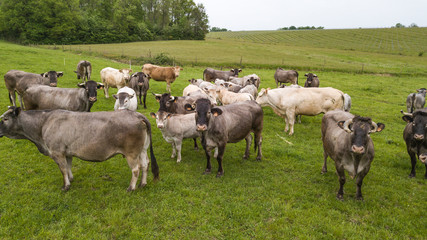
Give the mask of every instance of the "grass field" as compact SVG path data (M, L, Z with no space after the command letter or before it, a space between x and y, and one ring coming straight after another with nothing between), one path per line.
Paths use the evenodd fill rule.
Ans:
M321 175L323 160L320 126L322 116L302 117L302 124L296 124L294 137L283 133L284 121L269 108L264 108L263 161L256 162L254 152L248 160L242 160L244 142L227 145L224 160L225 175L219 179L214 174L202 176L206 163L204 151L193 151L192 140L184 140L181 164L170 158L171 146L164 141L159 130L154 127L153 133L154 150L159 164L161 181L154 183L150 172L147 186L132 193L125 192L132 175L125 160L120 155L102 163L92 163L75 159L73 163L74 181L69 192L62 192L62 175L53 160L39 153L34 145L26 140L0 139L0 239L133 239L141 237L152 239L400 239L425 239L427 218L426 213L427 180L424 179L425 167L418 162L416 178L409 179L410 162L402 136L404 125L399 110L405 109L406 96L417 88L426 87L426 57L366 53L351 51L362 61L383 63L379 56L390 59L384 74L357 74L342 67L339 71L316 71L322 87L335 87L352 96L352 113L372 117L373 121L385 123L386 127L383 132L372 135L376 150L375 159L363 185L364 201L355 201L355 181L348 178L345 187L344 201L338 201L335 196L339 185L332 161L328 162L329 173ZM0 74L4 75L10 68L39 73L51 70L64 71L64 76L59 79L58 87L74 87L78 83L73 72L78 61L84 59L91 61L93 66L93 80L99 81L99 71L106 66L120 68L128 65L89 55L37 48L26 47L0 42ZM172 93L178 97L191 78L201 78L204 67L192 67L190 57L180 76L172 86ZM261 77L261 87L275 87L272 68L246 68L242 69L244 75L255 73ZM114 100L106 98L100 93L92 111L113 111ZM137 109L145 115L157 111L158 105L153 96L147 98L148 109ZM9 103L5 88L0 86L0 109L5 112ZM395 74L396 67L403 63L413 70L413 76ZM150 81L150 92L165 93L165 83ZM212 66L224 60L217 54L202 54L198 55L212 60ZM244 52L258 43L234 43ZM326 55L336 51L344 57L351 57L346 50L324 50ZM104 51L117 50L121 45L103 45ZM181 45L185 42L141 43L144 44ZM302 72L309 71L308 63L298 67ZM223 45L223 39L205 43ZM302 49L309 52L307 47L290 47L286 49ZM135 65L132 70L139 71L141 66ZM217 162L213 161L213 170L217 169ZM264 53L260 54L258 59L263 59ZM155 121L149 118L153 126Z
M110 58L121 59L127 62L131 60L135 61L139 58L153 56L164 53L175 59L177 63L195 66L235 67L266 68L270 69L280 67L305 71L309 70L318 71L330 71L352 73L361 73L390 74L402 76L427 76L427 36L427 28L408 28L402 29L391 28L387 29L354 29L336 30L268 31L226 32L209 33L205 41L166 41L142 42L102 45L47 46L71 51L94 55L102 55Z

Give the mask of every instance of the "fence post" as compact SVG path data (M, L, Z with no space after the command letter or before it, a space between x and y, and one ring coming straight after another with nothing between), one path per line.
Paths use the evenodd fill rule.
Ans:
M240 67L242 67L242 57L241 55L240 62Z

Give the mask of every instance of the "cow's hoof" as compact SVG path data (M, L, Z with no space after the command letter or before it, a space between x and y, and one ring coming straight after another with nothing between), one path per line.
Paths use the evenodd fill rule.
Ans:
M244 155L243 158L245 160L247 160L249 157L249 155Z
M263 159L260 157L256 157L256 161L261 161Z
M210 174L211 172L211 170L210 169L206 169L203 174L206 175L206 174Z
M135 188L134 188L130 186L129 186L127 190L127 192L131 192L135 190Z
M322 169L321 174L323 174L327 173L327 169Z
M180 163L181 161L181 159L177 159L177 163Z
M409 176L409 178L413 178L417 175L411 173Z
M146 186L148 184L146 183L140 183L139 187L142 188Z
M356 196L356 200L361 201L365 200L364 199L362 196Z
M218 178L222 177L224 174L223 172L218 172L216 176Z
M66 192L67 191L70 189L70 185L67 185L62 187L62 191Z
M337 194L336 199L337 197L337 200L343 201L343 194Z
M198 151L200 149L198 147L194 147L194 150Z

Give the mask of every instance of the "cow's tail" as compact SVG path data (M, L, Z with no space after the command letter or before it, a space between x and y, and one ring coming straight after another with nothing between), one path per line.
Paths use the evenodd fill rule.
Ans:
M13 105L12 97L11 96L10 91L8 94L11 105Z
M413 113L415 108L415 104L416 94L413 94L412 97L410 113Z
M298 86L298 82L299 74L296 70L296 75L297 79L296 83Z
M158 180L159 178L159 168L154 154L152 140L152 136L151 125L147 118L144 115L143 120L147 127L147 130L150 141L150 150L151 168L152 172L154 176L154 180Z

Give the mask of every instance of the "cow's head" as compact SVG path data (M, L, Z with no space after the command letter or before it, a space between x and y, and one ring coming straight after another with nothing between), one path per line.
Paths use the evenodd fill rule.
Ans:
M159 111L173 112L174 110L174 105L178 99L178 97L171 96L170 93L158 94L154 94L153 92L153 94L160 105Z
M137 85L142 87L146 81L147 82L148 82L150 78L149 74L146 74L142 72L139 72L135 73L131 75L131 79L137 79Z
M91 80L84 83L77 84L78 87L83 88L84 88L88 97L90 103L94 104L97 100L97 91L98 89L102 89L104 86L104 84L95 82Z
M364 154L367 148L368 143L370 138L370 134L373 133L382 131L386 126L382 123L377 124L371 120L372 119L368 117L364 117L356 116L354 118L343 121L338 121L338 126L343 129L347 132L351 134L351 146L350 151L356 154Z
M233 75L231 76L235 76L238 77L239 72L243 71L240 69L234 68L236 69L231 69L230 71Z
M317 75L312 73L306 73L305 75L307 78L306 82L310 85L312 84L313 80L313 79L317 78Z
M151 117L155 118L156 120L157 127L160 129L162 129L166 127L167 121L171 116L173 114L163 111L158 111L157 114L152 112L150 113Z
M216 117L222 114L222 110L221 109L216 107L212 107L211 102L207 99L205 99L201 98L196 101L194 105L188 104L185 105L185 109L188 111L195 111L196 126L196 130L200 132L204 132L208 129L209 123L211 120L211 118Z
M76 74L77 75L77 79L81 79L82 77L78 71L74 71Z
M175 77L178 77L180 73L181 70L183 70L183 68L178 66L174 66L176 67L173 67L175 75Z
M258 95L256 99L256 102L261 106L267 106L269 105L268 94L268 92L272 89L268 88L266 89L262 88Z
M119 101L119 105L118 110L130 109L130 101L134 96L135 98L134 94L129 94L125 92L121 92L117 94L114 94L113 96L114 98Z
M406 122L411 124L411 127L413 135L413 139L420 142L424 141L426 139L427 119L427 111L425 110L418 110L413 113L404 113L402 110L401 113L405 115L401 118Z
M20 130L20 126L19 126L17 118L21 111L21 108L12 106L10 106L7 111L0 116L0 137L6 136L7 137L15 139L19 139L23 137L19 134Z
M49 86L54 87L58 86L57 85L57 78L63 76L63 72L50 71L48 72L42 73L41 76L49 79Z
M123 74L123 77L127 84L130 80L130 73L132 73L132 70L130 69L120 69L119 72Z

